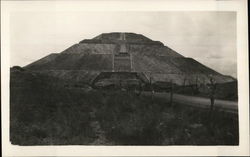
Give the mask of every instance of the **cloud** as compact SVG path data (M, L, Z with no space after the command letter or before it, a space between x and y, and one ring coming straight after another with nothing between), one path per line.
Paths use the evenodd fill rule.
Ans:
M236 13L234 12L185 12L122 12L58 12L15 12L11 14L10 21L11 58L11 65L25 65L30 59L34 61L42 57L51 53L58 53L72 45L84 39L89 39L105 32L133 32L142 34L154 40L158 40L186 57L198 58L201 63L212 65L215 70L225 73L229 72L226 68L220 69L229 65L223 60L234 60L236 63ZM216 60L218 61L210 61L214 64L210 64L206 61ZM233 68L232 74L236 72L236 68Z
M208 58L213 59L222 59L224 57L222 55L218 54L210 54L208 57Z

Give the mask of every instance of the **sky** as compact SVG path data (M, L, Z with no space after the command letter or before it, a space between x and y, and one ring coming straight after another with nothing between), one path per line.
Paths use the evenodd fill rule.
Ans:
M236 12L177 12L135 12L131 11L127 12L105 12L12 12L10 18L10 34L11 66L17 65L24 66L37 60L51 53L59 53L76 43L84 39L90 39L102 33L117 32L132 32L141 34L153 40L161 41L164 45L169 47L186 57L190 57L195 59L201 63L225 75L230 75L237 78L237 62L236 39Z

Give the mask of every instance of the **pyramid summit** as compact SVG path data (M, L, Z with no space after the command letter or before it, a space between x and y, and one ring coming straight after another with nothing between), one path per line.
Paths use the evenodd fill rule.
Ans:
M96 36L98 37L92 38L95 40L100 40L105 42L106 40L106 42L111 41L115 42L124 41L130 43L151 43L155 42L156 44L156 42L140 34L131 33L125 32L115 32L111 33L101 33L103 34ZM162 44L163 45L162 43L158 42L158 44Z
M26 69L32 70L67 79L81 81L88 83L98 76L101 72L124 72L143 73L147 78L152 77L152 81L168 81L172 80L177 84L182 84L184 80L188 80L187 83L191 84L198 80L205 82L209 82L209 76L213 76L216 81L217 82L221 83L233 81L233 78L221 74L208 67L205 66L193 59L183 56L159 41L155 41L148 38L143 35L134 33L112 32L114 33L103 33L91 39L85 39L61 52L56 54L51 54L24 67Z

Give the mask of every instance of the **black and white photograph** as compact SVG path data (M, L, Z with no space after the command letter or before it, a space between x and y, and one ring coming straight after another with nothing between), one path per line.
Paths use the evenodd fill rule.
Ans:
M237 42L237 11L180 11L98 11L58 11L54 12L46 11L13 11L8 15L9 51L9 108L9 141L12 146L24 147L31 146L236 146L240 146L239 87L238 55Z

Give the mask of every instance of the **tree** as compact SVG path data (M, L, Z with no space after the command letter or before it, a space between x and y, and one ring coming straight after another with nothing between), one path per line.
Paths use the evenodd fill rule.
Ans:
M211 105L210 106L210 111L212 114L214 107L214 103L215 99L214 95L215 97L216 83L216 82L212 75L210 75L209 78L210 83L209 86L209 93Z

